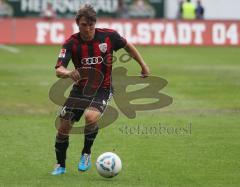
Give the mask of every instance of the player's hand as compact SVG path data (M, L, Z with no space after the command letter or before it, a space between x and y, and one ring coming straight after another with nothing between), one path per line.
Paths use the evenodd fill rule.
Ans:
M143 68L142 66L141 77L144 78L145 78L149 76L150 72L149 68L146 64Z
M79 73L78 70L74 69L76 70L72 70L69 74L69 77L74 81L76 82L80 80L80 78L81 78Z

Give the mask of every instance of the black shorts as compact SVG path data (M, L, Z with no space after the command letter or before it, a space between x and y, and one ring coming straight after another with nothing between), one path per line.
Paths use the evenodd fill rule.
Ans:
M95 108L102 113L104 112L111 98L112 94L112 93L111 89L107 89L101 88L93 95L95 96L87 96L84 92L82 88L73 85L73 89L71 91L69 96L65 102L62 109L60 113L60 118L70 121L76 122L80 120L86 108L91 107Z

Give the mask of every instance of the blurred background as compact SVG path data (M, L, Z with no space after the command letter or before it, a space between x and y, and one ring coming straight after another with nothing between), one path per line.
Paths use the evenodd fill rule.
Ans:
M46 0L0 0L0 17L46 17L64 18L68 17L71 18L75 13L76 9L85 3L89 3L93 5L96 9L98 13L98 16L103 17L126 18L159 18L174 19L178 16L178 12L180 7L184 0L98 0L68 0L64 1ZM237 0L210 0L192 0L193 5L197 8L199 1L205 9L204 16L205 19L240 19L240 14L239 10L240 2Z
M92 4L95 8L99 18L98 23L98 27L109 27L116 30L134 44L147 45L239 45L239 36L238 38L240 13L238 9L240 6L240 1L236 0L175 0L67 0L63 1L49 0L0 0L0 22L2 29L0 31L0 43L7 44L59 44L63 42L66 36L79 31L74 22L74 17L77 9L82 5L86 3Z

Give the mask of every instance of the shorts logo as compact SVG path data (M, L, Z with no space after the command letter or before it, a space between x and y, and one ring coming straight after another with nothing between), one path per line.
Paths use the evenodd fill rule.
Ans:
M107 43L101 43L100 45L99 43L99 48L101 52L106 53L107 49Z
M96 57L83 58L81 61L81 64L89 65L100 64L103 62L103 58L100 56Z
M103 105L105 106L107 104L105 100L103 100Z
M65 58L66 53L66 49L61 49L59 54L59 58Z
M66 114L66 106L64 106L61 111L60 114L61 117L64 117Z

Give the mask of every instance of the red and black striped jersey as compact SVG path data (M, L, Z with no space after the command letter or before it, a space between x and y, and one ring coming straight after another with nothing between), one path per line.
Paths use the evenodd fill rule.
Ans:
M75 68L81 68L87 71L91 68L94 68L102 73L103 77L103 81L102 81L100 86L96 87L105 88L110 88L111 86L112 59L113 51L116 51L126 46L127 42L124 38L119 35L116 31L109 29L103 29L95 28L95 34L94 39L90 41L83 41L80 36L80 33L73 34L65 41L60 52L55 68L62 66L67 67L71 59ZM87 80L82 80L79 82L80 86L84 86Z

